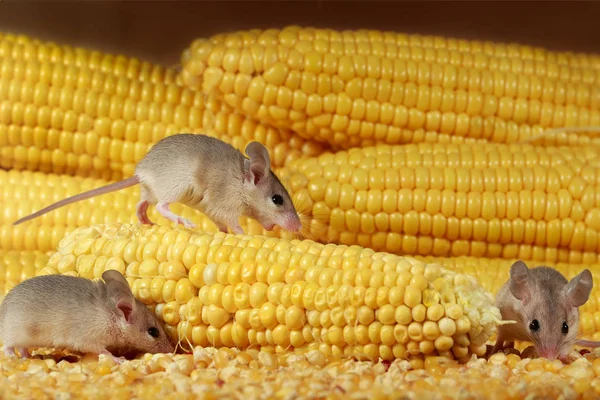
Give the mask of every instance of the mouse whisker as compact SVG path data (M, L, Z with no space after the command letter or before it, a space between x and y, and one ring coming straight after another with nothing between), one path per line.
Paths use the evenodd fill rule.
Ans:
M576 334L577 338L575 339L577 340L581 339L581 336L584 336L596 333L599 330L595 329L591 328L592 329L587 329L579 330Z

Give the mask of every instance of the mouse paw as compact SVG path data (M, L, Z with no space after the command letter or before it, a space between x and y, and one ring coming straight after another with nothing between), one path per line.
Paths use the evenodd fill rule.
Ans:
M27 358L31 357L31 355L27 348L19 348L17 349L20 355L20 357L24 359Z
M103 355L108 359L112 360L115 364L119 365L123 363L125 360L124 358L115 356L111 353L109 351L105 350L106 351L102 351L99 355L99 362L100 360L100 356Z
M15 352L15 348L13 347L4 347L3 351L4 351L5 356L10 357L14 357L16 356Z
M178 217L178 223L184 225L185 228L189 229L193 229L197 226L195 224L188 220L184 218L180 217Z

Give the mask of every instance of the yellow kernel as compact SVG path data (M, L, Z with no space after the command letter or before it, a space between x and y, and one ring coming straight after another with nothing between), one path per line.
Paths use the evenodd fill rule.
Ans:
M411 322L412 322L412 313L410 307L409 309L406 305L402 305L398 307L397 306L395 313L395 317L396 321L398 324L407 325Z
M285 315L285 323L290 330L298 330L302 328L306 322L306 318L304 312L299 307L295 306L291 306L287 308Z
M405 290L404 303L410 308L412 308L419 304L421 304L422 300L422 294L421 290L416 287L409 285Z
M423 324L423 334L425 338L429 340L433 340L437 339L440 335L440 332L438 324L434 322L430 321L425 321Z
M450 350L454 346L454 342L452 338L447 336L440 336L434 341L434 345L437 350L441 352Z
M417 342L422 340L423 338L423 326L421 323L417 322L411 322L408 327L408 334L410 339L417 341Z
M457 304L447 304L445 308L445 312L448 317L454 320L459 320L463 315L463 307Z
M222 308L216 306L211 304L207 309L207 313L208 323L216 328L220 328L226 324L231 318L231 314Z
M175 299L179 304L183 304L188 302L191 298L197 294L197 288L193 285L189 279L186 278L178 280L175 292Z
M426 316L426 311L427 311L426 307L422 304L417 304L416 306L412 308L411 312L413 320L419 322L421 322L425 320Z
M278 323L276 316L276 306L269 302L265 302L260 308L259 314L262 324L269 329L273 329Z
M267 295L268 285L264 283L260 282L256 282L251 286L249 296L249 301L252 308L258 308L262 306L267 300Z
M447 336L451 336L455 334L456 332L456 325L455 321L447 317L444 317L438 321L438 323L439 329L442 334L443 335Z
M386 304L379 309L377 311L377 319L382 323L386 325L392 325L396 323L395 312L396 312L396 308L390 304Z

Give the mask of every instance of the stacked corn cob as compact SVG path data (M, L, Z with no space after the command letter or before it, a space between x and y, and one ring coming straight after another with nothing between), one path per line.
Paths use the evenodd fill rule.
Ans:
M522 46L505 47L474 42L458 42L441 38L424 38L370 31L343 32L295 27L280 30L250 31L219 35L194 42L182 57L183 70L182 79L188 86L214 93L230 105L254 117L277 126L290 128L303 137L312 138L343 148L380 143L393 144L420 141L430 137L436 141L439 135L510 143L537 135L543 128L600 125L600 85L597 57L550 53Z
M457 362L483 354L500 316L482 289L495 293L508 277L507 269L515 258L554 265L570 278L586 266L598 272L600 201L598 196L600 139L585 133L587 125L600 125L600 57L505 45L366 31L346 32L290 27L281 30L249 31L198 40L182 55L182 73L128 58L47 43L26 37L0 34L0 168L0 261L0 292L31 276L50 273L74 274L94 278L109 268L124 272L136 296L163 318L168 332L186 348L216 345L220 350L194 348L195 356L149 356L122 367L84 357L82 368L65 376L56 373L70 369L53 361L1 361L15 380L23 370L38 377L40 385L2 387L3 393L31 397L54 394L53 388L96 396L104 382L124 397L153 396L165 390L209 390L253 396L247 379L257 378L270 396L341 396L350 391L370 396L393 397L399 390L413 396L432 395L458 374ZM139 227L134 211L139 189L133 188L68 206L16 228L11 222L57 200L132 175L135 164L154 142L178 132L209 133L241 149L253 139L268 147L276 171L289 189L306 225L303 235L324 244L296 240L286 231L265 232L253 219L241 221L248 236L223 235L204 215L174 204L173 211L197 223L199 233L173 227L153 209L149 217L160 226ZM568 365L501 355L468 363L459 383L452 379L450 397L484 376L494 377L498 397L547 396L595 396L600 390L596 353ZM597 298L581 308L582 332L588 336L600 326ZM554 385L541 384L527 372L542 370L564 377ZM330 377L307 384L299 370L309 367ZM143 378L168 370L154 385ZM387 361L373 365L339 357ZM571 127L557 134L542 135L545 129ZM144 385L129 385L142 378Z

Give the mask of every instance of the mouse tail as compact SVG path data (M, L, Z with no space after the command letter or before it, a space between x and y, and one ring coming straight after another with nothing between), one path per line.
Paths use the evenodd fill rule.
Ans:
M586 340L578 340L575 344L582 347L589 347L593 348L600 347L600 342L596 341Z
M20 219L14 222L13 225L17 225L38 217L49 212L67 205L104 194L109 193L130 187L139 184L139 179L135 176L107 185L82 193L73 196L62 200L46 207L34 213Z

